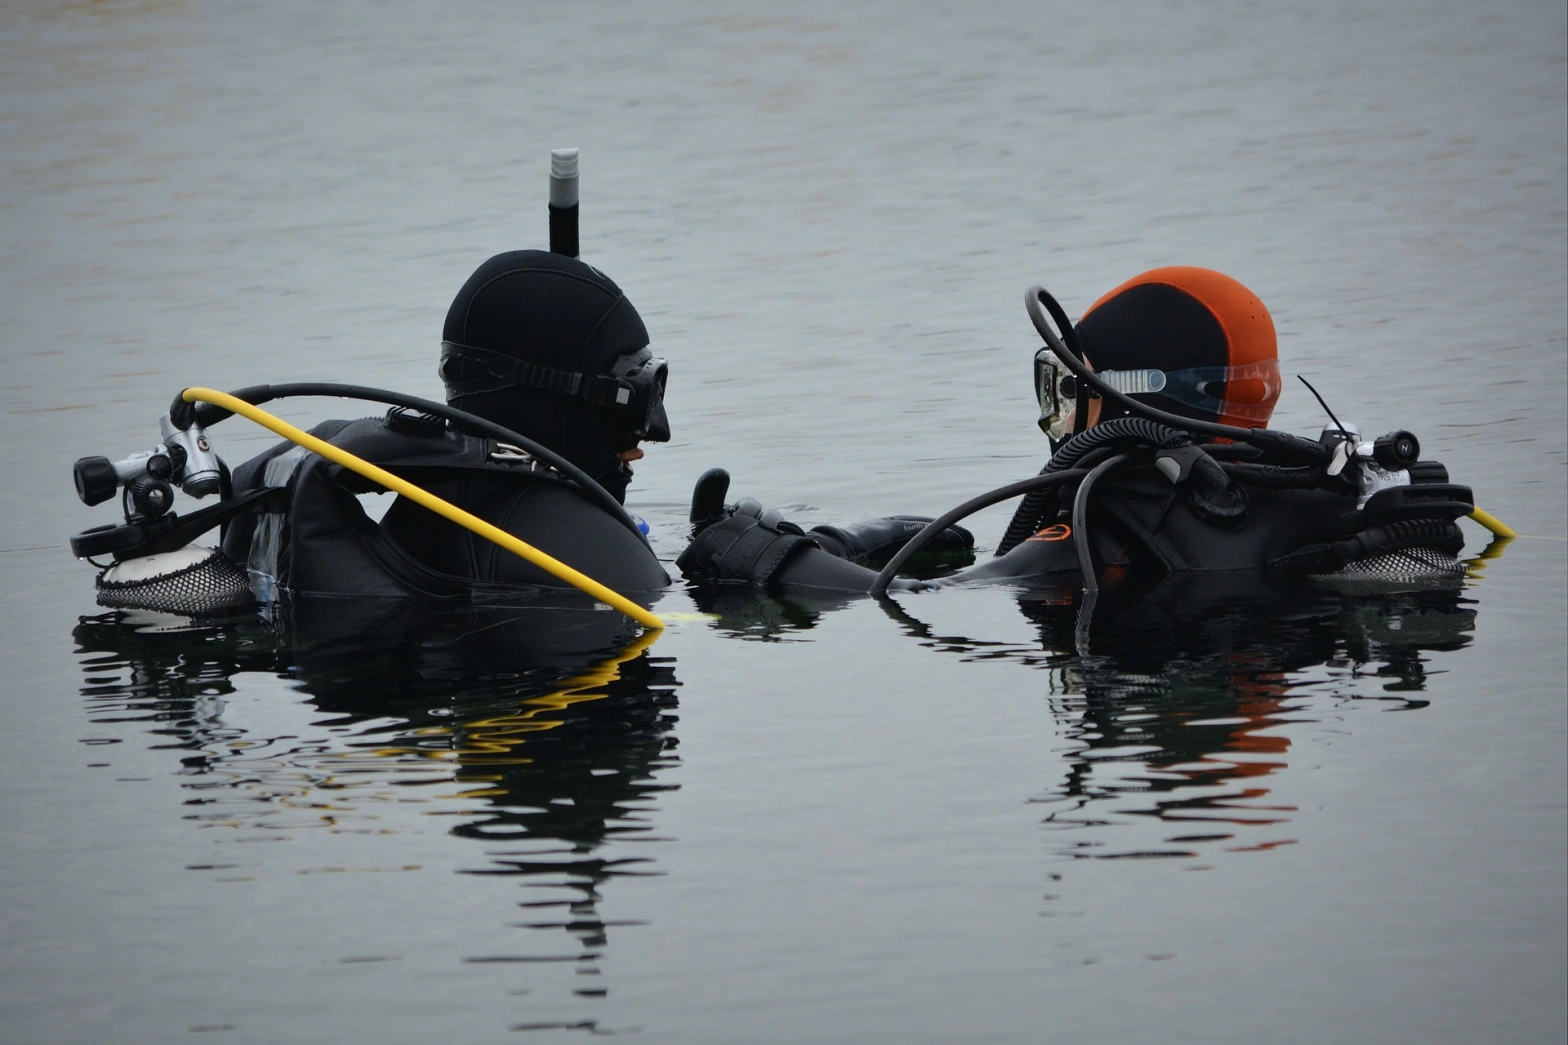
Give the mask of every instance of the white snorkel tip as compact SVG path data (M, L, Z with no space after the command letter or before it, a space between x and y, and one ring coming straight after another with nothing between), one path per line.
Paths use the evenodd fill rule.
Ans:
M551 207L560 208L575 207L578 203L579 148L574 148L551 149L550 188L549 202Z
M579 257L578 185L579 149L575 148L551 149L549 204L550 252L574 258Z

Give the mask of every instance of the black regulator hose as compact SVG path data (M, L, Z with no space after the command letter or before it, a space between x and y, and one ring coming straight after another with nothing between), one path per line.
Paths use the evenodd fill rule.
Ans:
M1236 461L1225 461L1220 465L1228 476L1256 487L1271 489L1320 489L1349 491L1355 488L1353 478L1343 472L1336 476L1327 476L1325 469L1306 466L1294 467Z
M1079 381L1094 389L1102 397L1138 415L1184 431L1240 441L1311 465L1326 465L1332 457L1333 448L1289 433L1263 428L1245 428L1188 418L1155 408L1113 388L1086 366L1082 358L1075 332L1070 321L1062 330L1067 342L1052 329L1042 306L1049 309L1059 325L1066 319L1064 310L1042 286L1032 286L1026 293L1026 310L1037 331Z
M1033 490L1051 487L1091 474L1085 469L1072 469L1032 477L989 491L961 504L929 523L903 546L877 575L869 589L870 595L883 595L900 569L935 537L948 527L975 512L1007 499Z
M332 397L361 400L408 408L442 418L467 431L518 447L557 471L580 488L584 494L628 528L646 547L648 540L622 504L583 470L559 454L513 430L447 404L373 387L327 382L298 382L245 387L229 393L255 406L289 397ZM205 402L189 403L177 394L170 410L170 421L182 431L194 424L206 428L233 415L231 411Z
M1072 529L1084 591L1088 593L1098 592L1099 586L1092 559L1092 553L1088 536L1087 513L1090 496L1095 483L1105 474L1130 458L1131 453L1122 453L1101 462L1090 471L1079 486L1075 496L1072 515Z
M1074 436L1061 446L1039 473L1045 475L1075 467L1094 451L1110 448L1149 446L1160 449L1191 445L1192 437L1172 427L1141 417L1123 417L1104 422ZM1031 492L1018 506L996 551L998 556L1006 554L1055 518L1057 490L1052 487Z
M1430 546L1456 555L1463 547L1463 536L1455 522L1447 519L1418 518L1398 521L1368 528L1339 541L1309 545L1272 561L1271 567L1291 574L1311 574L1332 573L1351 563L1410 548Z

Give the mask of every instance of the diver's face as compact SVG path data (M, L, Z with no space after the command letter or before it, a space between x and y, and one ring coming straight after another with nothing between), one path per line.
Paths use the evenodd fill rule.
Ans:
M670 440L669 422L663 404L668 368L664 359L654 356L650 348L644 347L638 351L619 358L612 371L612 376L631 382L633 397L628 405L636 421L627 421L623 416L613 425L612 446L623 447L614 454L627 475L631 474L630 463L643 459L645 453L639 444L643 441L662 442Z
M670 440L669 422L663 403L668 374L668 363L661 357L654 356L650 348L645 346L638 351L619 357L610 373L618 381L617 402L607 407L612 413L626 422L626 429L633 441L663 442Z

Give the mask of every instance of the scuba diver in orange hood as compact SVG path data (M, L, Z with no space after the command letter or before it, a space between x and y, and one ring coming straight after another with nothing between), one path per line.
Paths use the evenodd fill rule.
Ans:
M1075 581L1092 592L1105 580L1218 571L1265 571L1297 576L1342 574L1458 580L1463 538L1454 520L1474 510L1470 488L1450 484L1443 464L1420 460L1418 439L1403 430L1370 441L1335 421L1313 440L1266 428L1282 388L1273 320L1259 298L1238 281L1214 270L1181 266L1147 271L1102 296L1075 326L1051 294L1036 286L1025 297L1031 320L1045 342L1033 358L1040 427L1050 440L1053 454L1038 476L980 496L907 535L880 574L847 561L825 542L749 500L723 507L728 475L717 468L700 479L693 500L694 542L677 561L688 579L802 589L870 592L989 581L1021 583ZM909 558L965 515L1019 494L1026 494L991 560L934 582L894 579Z
M1275 329L1270 312L1254 294L1233 278L1209 269L1175 266L1153 269L1121 284L1092 304L1074 329L1086 363L1102 374L1115 374L1112 385L1156 407L1184 417L1246 427L1267 425L1281 390ZM1096 422L1130 414L1127 408L1103 404L1092 387L1082 386L1088 406L1083 426L1077 426L1079 385L1048 347L1036 354L1036 391L1042 407L1041 425L1057 448L1070 435Z

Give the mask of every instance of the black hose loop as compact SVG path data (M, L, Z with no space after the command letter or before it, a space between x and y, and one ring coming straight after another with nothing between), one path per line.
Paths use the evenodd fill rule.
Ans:
M1078 558L1084 591L1089 594L1098 593L1099 587L1093 563L1087 523L1087 513L1090 497L1095 483L1105 474L1130 458L1132 454L1124 453L1107 459L1095 466L1082 481L1075 496L1072 515L1073 537Z
M1343 472L1336 476L1327 476L1325 469L1308 466L1294 467L1238 461L1222 461L1221 466L1233 480L1242 481L1251 486L1267 489L1322 489L1348 492L1354 489L1353 478Z
M1150 446L1161 449L1190 445L1193 441L1190 434L1142 417L1122 417L1099 424L1071 438L1059 448L1041 471L1043 475L1075 467L1094 451L1109 447ZM1053 487L1031 493L1017 508L996 551L998 557L1007 553L1052 521L1057 513L1057 490Z
M1430 547L1456 555L1462 548L1464 538L1456 523L1448 520L1427 518L1397 521L1367 528L1339 541L1308 545L1272 561L1270 567L1294 574L1314 574L1333 573L1349 564L1409 548Z
M583 470L558 453L523 435L479 416L442 403L374 387L325 382L299 382L251 386L230 393L236 398L258 406L277 399L296 397L332 397L361 400L408 408L446 419L460 429L518 447L557 471L635 535L641 543L651 548L647 537L621 503ZM205 427L232 416L231 412L209 403L197 403L191 415L195 422ZM182 397L176 397L176 403L183 403Z
M1457 535L1462 542L1456 523L1446 519L1419 518L1385 523L1363 534L1383 531L1387 544L1386 551L1402 550L1408 548L1441 545L1451 542Z
M1066 442L1051 458L1047 468L1054 471L1072 467L1091 451L1106 446L1150 446L1161 449L1191 445L1194 439L1188 434L1158 422L1138 417L1123 417L1101 423Z
M1063 343L1075 359L1081 361L1083 357L1075 326L1056 298L1041 286L1033 286L1026 291L1025 300L1026 310L1033 325L1047 345L1059 353ZM1042 304L1057 328L1052 329L1041 309Z
M971 499L930 522L901 548L878 574L869 589L870 594L879 596L884 594L899 570L930 541L948 527L977 511L1019 494L1068 482L1084 477L1089 473L1080 468L1033 477L998 488Z

